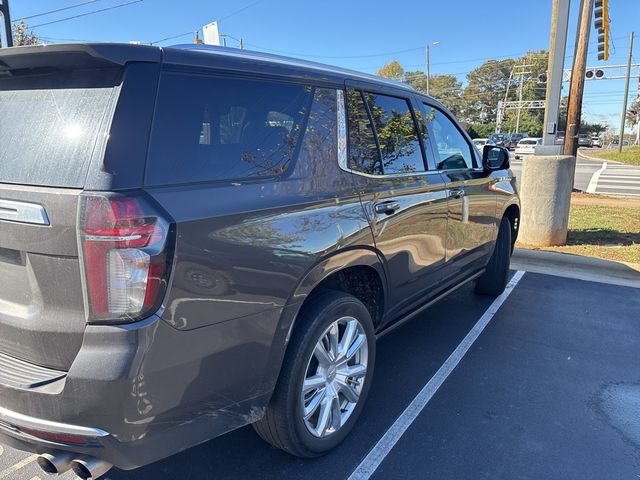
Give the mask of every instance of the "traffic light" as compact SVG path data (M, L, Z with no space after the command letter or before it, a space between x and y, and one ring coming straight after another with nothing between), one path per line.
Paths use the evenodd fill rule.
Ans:
M587 70L585 75L587 80L596 79L602 79L604 76L604 71L600 69L595 69L597 70Z
M598 32L598 60L602 60L607 61L609 58L610 25L608 11L608 0L595 0L594 19L594 25Z

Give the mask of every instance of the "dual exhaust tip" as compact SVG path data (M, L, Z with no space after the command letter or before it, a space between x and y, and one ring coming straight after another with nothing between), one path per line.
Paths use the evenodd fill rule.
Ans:
M93 480L97 479L108 472L112 468L111 464L102 460L88 456L79 456L71 452L57 452L53 453L48 453L38 456L37 463L46 475L60 475L71 470L82 480Z

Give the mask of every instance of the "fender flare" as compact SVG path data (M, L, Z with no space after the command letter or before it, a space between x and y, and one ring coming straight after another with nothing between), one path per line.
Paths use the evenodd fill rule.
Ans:
M279 324L271 346L271 350L261 390L271 396L276 384L293 330L302 305L313 289L332 274L349 267L364 266L374 268L381 278L386 305L388 293L388 283L385 265L382 258L374 248L359 246L338 251L322 258L306 272L289 298L282 312Z

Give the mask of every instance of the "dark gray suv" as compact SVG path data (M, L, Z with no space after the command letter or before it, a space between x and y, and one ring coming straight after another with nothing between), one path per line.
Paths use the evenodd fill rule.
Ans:
M475 281L477 293L499 295L506 285L511 252L517 235L520 208L505 149L487 145L481 157L455 119L440 103L397 82L322 65L252 52L189 45L163 49L134 45L94 44L5 49L0 52L0 442L39 454L38 464L52 475L72 469L82 478L96 478L113 466L132 470L250 423L263 439L297 456L312 457L328 452L345 438L358 418L373 377L377 337L406 320L466 282Z

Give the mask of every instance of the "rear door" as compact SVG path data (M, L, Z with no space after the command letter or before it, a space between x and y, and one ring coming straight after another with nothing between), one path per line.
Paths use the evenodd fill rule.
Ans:
M424 129L422 134L418 125L425 125L417 119L421 114L413 106L410 94L404 96L395 92L383 92L368 88L347 88L347 106L349 149L347 161L374 232L376 246L385 258L390 282L390 317L424 299L428 289L436 289L442 276L441 270L445 260L445 240L447 217L447 203L446 186L440 174L429 169L425 154L430 154L429 139Z
M76 221L79 193L83 189L92 158L104 150L111 115L117 97L120 72L113 70L57 70L20 69L0 71L0 353L43 366L63 370L68 369L80 348L85 327L85 319L76 234Z
M497 229L496 218L496 196L492 189L494 181L481 166L481 160L470 141L452 117L437 105L423 103L423 113L427 123L427 129L430 133L438 170L444 178L448 192L448 219L446 241L446 258L445 281L454 281L484 267L491 253Z

